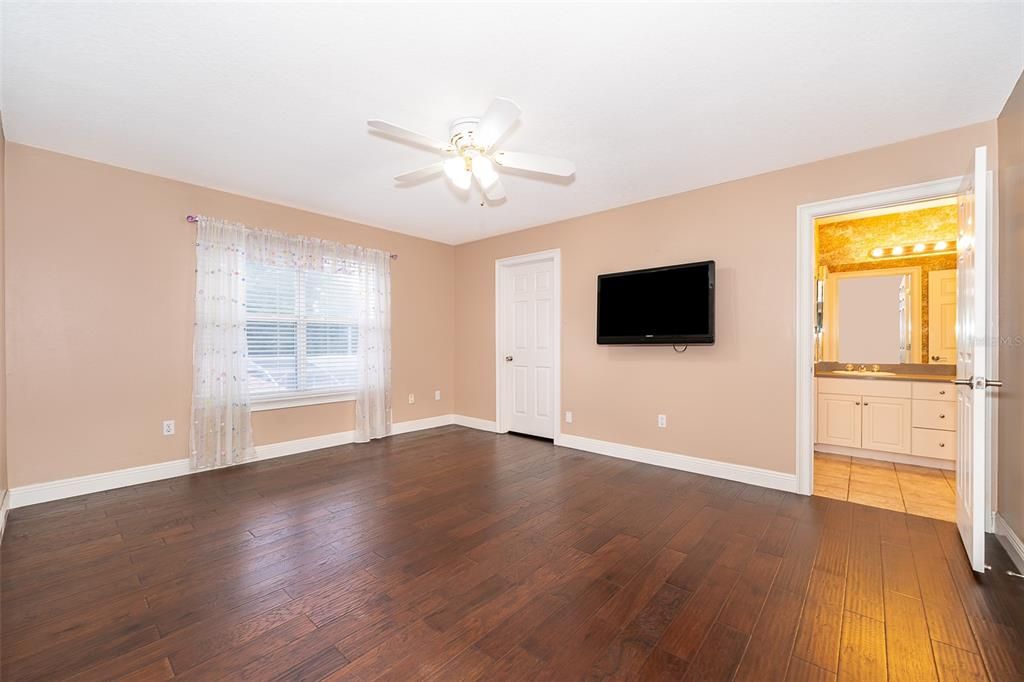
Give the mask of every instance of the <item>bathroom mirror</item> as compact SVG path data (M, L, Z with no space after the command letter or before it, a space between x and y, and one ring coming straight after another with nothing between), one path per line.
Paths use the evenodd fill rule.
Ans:
M925 273L919 266L826 273L821 274L819 300L821 341L820 360L859 365L920 363L937 364L955 363L956 285L956 270L931 270Z

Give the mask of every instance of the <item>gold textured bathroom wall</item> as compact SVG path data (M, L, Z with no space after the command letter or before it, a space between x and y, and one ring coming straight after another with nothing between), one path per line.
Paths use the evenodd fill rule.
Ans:
M952 252L947 254L901 258L876 259L870 256L871 250L877 247L886 247L944 240L952 243L956 241L958 229L958 206L953 204L923 209L847 220L831 218L816 223L816 272L823 266L830 272L843 272L910 267L921 267L922 309L917 317L921 322L922 352L919 362L928 363L928 328L929 306L928 277L930 271L956 269L956 254Z
M958 228L958 208L955 204L918 210L850 220L820 221L817 228L818 263L836 271L836 266L860 263L882 263L881 267L902 267L904 263L916 265L931 257L883 260L871 258L870 251L877 247L886 247L944 240L952 242L956 240Z
M956 241L956 205L951 205L851 220L820 220L817 225L818 264L835 271L839 265L848 265L852 263L887 263L881 267L902 267L897 264L909 261L915 264L926 260L930 256L884 260L870 257L871 249L945 240L951 243Z

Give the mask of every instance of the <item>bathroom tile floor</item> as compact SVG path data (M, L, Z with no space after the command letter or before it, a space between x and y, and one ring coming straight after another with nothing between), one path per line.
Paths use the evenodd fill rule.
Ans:
M942 520L955 522L955 472L875 460L820 453L815 453L814 475L815 481L814 494L820 496Z

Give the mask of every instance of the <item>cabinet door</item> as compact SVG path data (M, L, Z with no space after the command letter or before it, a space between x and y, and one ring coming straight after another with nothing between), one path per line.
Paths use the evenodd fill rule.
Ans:
M819 393L817 409L817 443L852 447L861 447L861 400L860 396Z
M862 435L862 448L897 453L909 454L911 450L911 400L900 398L886 398L863 396L862 401L863 418Z

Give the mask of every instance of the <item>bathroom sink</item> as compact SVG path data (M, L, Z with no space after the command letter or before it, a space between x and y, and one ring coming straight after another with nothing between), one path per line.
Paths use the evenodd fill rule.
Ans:
M840 374L862 376L896 376L895 372L864 370L847 370L841 369L839 370L833 370L833 374Z

